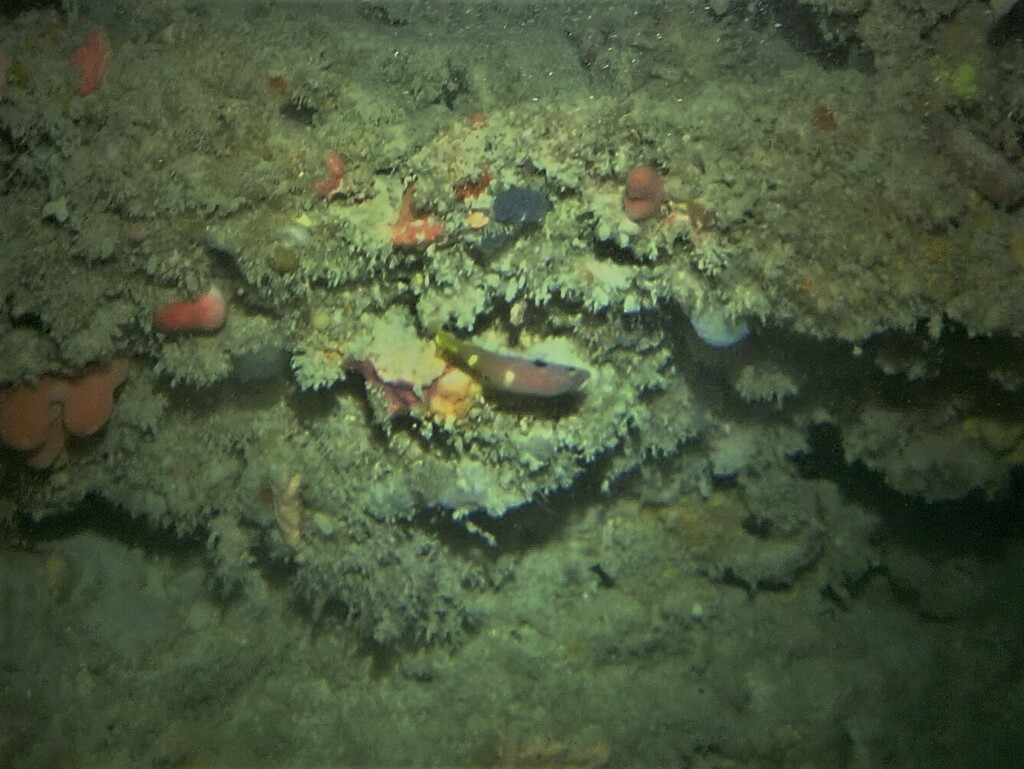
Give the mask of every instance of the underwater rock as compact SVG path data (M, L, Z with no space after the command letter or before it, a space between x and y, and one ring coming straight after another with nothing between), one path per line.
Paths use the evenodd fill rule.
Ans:
M520 224L540 224L550 207L550 202L545 194L535 189L518 186L514 186L501 191L495 195L492 212L494 218L497 222Z
M501 230L497 230L485 234L476 241L470 243L474 254L484 261L488 261L498 255L516 239L512 233Z

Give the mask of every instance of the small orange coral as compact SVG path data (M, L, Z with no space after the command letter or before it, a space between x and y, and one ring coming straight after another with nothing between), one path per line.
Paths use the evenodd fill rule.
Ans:
M327 176L313 183L313 188L316 193L326 198L333 196L341 187L345 171L344 160L338 152L332 150L326 154L326 158Z
M488 172L483 172L474 179L470 179L454 186L453 190L454 195L459 201L478 197L487 190L494 177Z
M411 184L406 189L403 195L398 217L391 227L391 243L396 246L405 247L422 248L435 241L443 234L445 227L444 221L430 214L422 215L417 212L414 201L414 188Z

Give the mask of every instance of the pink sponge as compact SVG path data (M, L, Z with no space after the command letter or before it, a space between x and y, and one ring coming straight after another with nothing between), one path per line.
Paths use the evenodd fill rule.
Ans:
M214 287L194 300L172 302L157 309L153 316L154 325L163 332L211 332L219 330L226 321L227 309L226 300L218 288Z
M631 220L636 222L648 219L658 214L667 197L663 181L657 171L649 165L639 165L631 169L627 175L623 200L623 207L626 214Z

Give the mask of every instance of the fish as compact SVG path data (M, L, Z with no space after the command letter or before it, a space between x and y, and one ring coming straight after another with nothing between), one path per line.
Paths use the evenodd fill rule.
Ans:
M456 366L476 377L486 387L511 394L550 398L578 393L591 373L583 368L523 357L492 352L467 341L461 340L446 330L438 329L435 338L435 343L440 353Z

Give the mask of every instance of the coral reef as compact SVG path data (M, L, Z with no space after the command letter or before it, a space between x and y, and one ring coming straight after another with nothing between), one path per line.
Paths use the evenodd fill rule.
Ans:
M771 661L755 660L757 645L790 637L784 623L749 641L767 601L786 600L800 627L856 615L863 590L877 601L889 552L875 546L878 523L896 499L927 518L938 506L1010 504L1024 466L1024 277L1019 86L998 77L982 13L965 1L716 3L594 6L582 15L553 4L335 4L314 24L262 3L234 15L189 4L126 9L130 22L103 33L34 9L0 28L0 219L0 372L5 518L72 517L98 500L135 518L134 525L200 544L213 584L237 601L266 601L265 572L299 597L303 619L348 627L380 671L398 657L411 679L444 678L430 654L481 644L505 651L500 676L483 659L474 686L452 687L453 700L495 687L513 704L539 664L556 658L591 701L603 698L588 671L616 672L619 692L637 668L695 654L686 691L715 680L715 698L687 694L693 715L671 715L644 734L708 733L630 762L621 733L577 740L536 712L494 739L497 766L586 766L718 762L724 765L874 765L883 753L837 686L820 754L771 715ZM954 612L925 589L925 566L897 553L892 583L938 617ZM68 54L76 51L84 99L68 93ZM481 727L444 755L464 757L483 737ZM57 462L66 440L110 428ZM1024 67L1019 51L1006 49L1007 67ZM571 602L573 628L557 615Z

